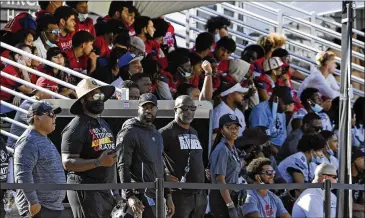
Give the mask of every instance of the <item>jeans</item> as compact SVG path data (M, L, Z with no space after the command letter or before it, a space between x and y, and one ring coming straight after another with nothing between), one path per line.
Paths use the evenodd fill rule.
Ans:
M199 192L187 194L189 193L182 193L179 191L172 191L172 199L174 203L175 207L175 214L172 218L200 218L204 217L207 205L207 197L206 190L200 190L198 191Z

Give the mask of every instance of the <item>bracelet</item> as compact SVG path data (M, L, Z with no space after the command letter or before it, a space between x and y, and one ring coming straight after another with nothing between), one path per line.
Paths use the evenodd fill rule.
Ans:
M234 202L229 202L231 203L227 203L226 205L229 209L230 208L234 207Z
M212 72L209 72L205 71L205 76L212 76Z
M94 162L94 163L96 167L100 167L100 160L97 158Z

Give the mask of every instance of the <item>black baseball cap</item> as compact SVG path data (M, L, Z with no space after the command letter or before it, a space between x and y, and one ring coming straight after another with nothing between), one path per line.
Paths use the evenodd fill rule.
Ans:
M352 152L352 161L354 162L357 158L364 157L365 155L365 148L358 148Z
M238 126L242 127L237 116L233 114L226 114L222 116L219 120L219 127L222 127L223 125L228 126L233 124L237 124Z
M290 104L295 103L295 102L292 96L291 92L291 88L286 86L275 86L274 90L273 91L273 95L278 97L282 99L285 105L289 105Z
M141 95L139 99L139 106L141 106L147 103L151 103L155 105L156 107L157 105L157 98L154 94L150 93L145 93Z
M47 52L46 56L47 60L51 60L51 58L58 55L58 54L62 54L66 59L66 54L61 50L57 47L52 47L48 49Z
M54 114L58 114L61 112L61 108L59 107L55 108L49 103L45 101L41 101L34 103L30 106L28 110L28 114L27 117L30 118L36 115L42 115L45 113L49 112L53 112Z
M261 145L269 141L270 139L270 137L259 127L255 127L253 128L249 128L244 131L242 137L240 137L236 140L237 146L237 147L242 148L244 148L250 145Z

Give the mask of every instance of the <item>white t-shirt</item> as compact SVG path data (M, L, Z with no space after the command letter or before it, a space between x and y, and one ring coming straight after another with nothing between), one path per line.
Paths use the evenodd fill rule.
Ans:
M240 127L239 132L239 136L242 136L242 134L246 127L245 119L244 115L241 110L240 111L237 107L234 112L223 100L222 102L213 109L213 129L218 129L219 127L219 119L224 115L230 113L228 114L233 114L237 116L242 127Z
M288 183L294 183L293 177L292 176L288 171L289 168L294 168L292 169L298 170L304 175L304 179L306 183L311 182L311 177L310 175L313 170L313 168L309 166L309 165L305 156L303 152L298 152L283 160L278 166L278 170L283 179Z
M47 59L47 51L45 47L44 46L43 42L41 41L41 37L37 37L39 38L33 42L33 46L37 48L38 52L38 56L44 59Z
M329 159L325 156L322 158L324 160L323 163L328 164L329 164L335 167L337 171L339 168L339 161L336 157L331 155Z
M329 78L329 83L328 81L322 74L320 71L315 71L310 74L302 83L299 88L297 93L299 98L304 89L309 88L316 88L319 90L320 94L328 97L332 99L333 99L339 96L339 91L331 87L336 85L334 85L333 80L334 79L336 81L332 75L333 79L332 78Z
M323 207L324 201L324 190L323 190L319 188L317 189L308 189L303 192L302 193L296 201L293 207L292 216L293 218L296 217L305 218L324 217L324 205ZM336 217L336 204L337 198L332 192L331 195L331 216L329 217Z

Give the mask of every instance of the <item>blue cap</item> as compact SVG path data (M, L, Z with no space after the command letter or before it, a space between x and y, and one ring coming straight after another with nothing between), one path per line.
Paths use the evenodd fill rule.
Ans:
M139 60L140 62L143 58L143 56L136 56L135 54L128 52L126 53L122 56L119 58L118 63L118 67L120 68L129 64L134 61Z
M31 105L28 110L28 114L27 117L30 118L34 116L35 115L42 115L45 113L49 112L53 112L55 114L59 114L61 111L61 107L53 108L51 104L45 101L38 101L40 102L36 102Z

